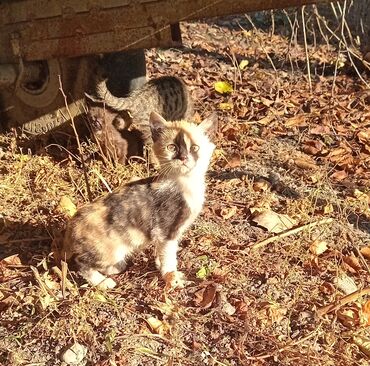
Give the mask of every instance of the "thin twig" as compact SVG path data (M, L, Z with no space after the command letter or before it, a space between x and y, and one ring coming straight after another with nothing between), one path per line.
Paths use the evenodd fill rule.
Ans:
M77 143L83 171L86 187L87 192L89 201L91 202L92 200L92 194L91 192L87 174L86 167L83 155L83 152L79 138L76 128L73 115L71 113L68 104L67 98L65 93L63 89L62 83L60 75L58 76L59 80L59 88L63 96L66 109L71 121L71 123L76 139Z
M334 97L335 85L337 74L338 66L340 58L341 52L342 44L345 45L344 39L345 41L344 30L345 13L346 5L346 0L344 2L344 8L342 12L341 25L341 38L339 43L337 56L335 64L335 68L334 73L332 87L332 97Z
M274 356L278 353L281 353L292 347L296 346L314 337L321 326L321 322L317 328L310 333L306 336L296 341L294 341L279 349L272 353L262 355L258 356L246 356L244 353L244 357L248 360L255 360L253 361L261 360L273 357Z
M61 264L62 268L62 271L59 267L55 266L52 267L52 271L56 274L61 281L61 286L63 298L66 298L65 293L66 295L66 288L68 288L70 290L75 290L75 288L73 284L66 278L66 270L63 269L66 265L66 262L62 261Z
M96 169L92 169L91 172L95 173L97 176L101 181L107 189L109 193L112 193L112 189L111 188L105 179Z
M265 48L261 39L258 35L258 31L251 17L247 14L245 14L245 16L252 26L255 32L255 36L257 37L261 47L266 56L270 63L276 75L277 82L279 82L277 72L277 70L272 59L269 54ZM246 30L238 23L238 26L244 31Z
M0 241L0 244L4 244L17 243L29 242L42 241L51 240L51 237L37 237L33 238L28 238L20 239L10 240Z
M305 14L305 6L303 6L301 7L302 27L303 31L304 43L305 52L307 68L308 76L309 83L310 93L312 93L312 81L311 76L310 63L308 51L307 38L306 33Z
M352 302L365 295L370 294L370 287L366 287L366 288L354 292L338 300L336 300L331 303L330 304L320 308L317 311L317 315L321 316L325 315L333 311L337 310L348 303Z
M253 249L257 249L268 244L276 241L280 239L297 233L307 229L310 229L319 225L328 224L334 221L333 220L332 218L326 218L321 220L303 225L299 227L286 231L272 237L266 239L260 242L255 243L251 245L248 249L250 248Z
M362 61L362 58L352 50L348 47L348 46L344 41L345 48L352 65L361 81L369 88L370 88L370 84L365 80L359 71L352 58L352 56L353 56ZM323 24L328 31L337 41L341 42L342 40L336 34L327 24L325 20L318 12L316 15L317 17Z

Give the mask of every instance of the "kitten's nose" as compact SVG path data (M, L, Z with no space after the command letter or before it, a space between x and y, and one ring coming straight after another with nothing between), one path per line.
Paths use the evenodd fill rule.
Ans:
M184 163L186 163L188 159L188 156L184 154L182 154L179 156L179 160L183 162Z

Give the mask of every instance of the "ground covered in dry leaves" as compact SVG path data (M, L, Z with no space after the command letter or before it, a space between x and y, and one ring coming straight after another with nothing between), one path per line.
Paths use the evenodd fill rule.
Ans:
M173 74L183 77L191 88L199 117L218 109L220 120L217 147L208 176L208 198L202 215L184 238L179 256L179 268L186 273L188 284L184 290L165 293L150 251L135 257L126 272L116 277L119 288L104 292L84 286L77 274L69 273L63 282L53 260L52 240L58 228L62 228L73 202L78 206L87 201L87 191L75 143L71 140L67 148L51 144L34 152L19 148L13 135L0 136L0 255L0 365L61 365L61 356L75 343L79 347L77 360L84 365L368 365L370 354L370 303L368 299L370 274L370 170L370 97L365 87L345 62L341 63L333 87L336 51L324 46L309 47L312 78L312 92L308 81L304 47L281 36L240 28L235 21L226 20L215 23L186 23L182 25L185 49L151 50L147 55L150 76ZM84 147L88 176L93 197L101 196L134 176L145 176L149 173L145 164L133 162L129 167L115 166L94 157L95 145L86 141Z

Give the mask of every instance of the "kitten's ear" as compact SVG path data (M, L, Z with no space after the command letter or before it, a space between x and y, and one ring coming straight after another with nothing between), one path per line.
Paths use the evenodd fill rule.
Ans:
M149 120L153 141L156 141L166 126L166 121L162 116L157 113L153 111L150 115Z
M205 119L198 125L204 132L207 136L211 137L216 133L218 125L218 116L216 112L213 112L210 116Z
M124 110L117 114L112 123L115 128L119 131L124 131L122 130L127 129L133 124L133 120L129 110Z

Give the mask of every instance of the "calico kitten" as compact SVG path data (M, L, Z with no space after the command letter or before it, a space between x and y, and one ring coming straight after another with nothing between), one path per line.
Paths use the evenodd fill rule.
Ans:
M116 124L119 131L124 129L140 131L143 146L149 146L152 142L149 124L149 115L153 111L159 114L168 121L187 120L193 116L193 110L192 101L186 85L181 79L173 76L164 76L149 81L139 88L131 92L128 97L120 98L111 94L106 85L106 80L102 79L97 83L96 92L100 100L87 95L90 99L103 103L112 110L117 111L117 119L121 118L126 122L122 123L116 123L115 119L112 124Z
M166 287L183 287L182 273L177 271L177 254L178 244L184 231L191 225L201 211L205 195L205 175L215 146L208 137L216 127L217 121L216 115L213 115L198 125L184 121L168 122L154 111L149 118L153 141L153 150L160 163L161 168L157 176L128 183L117 191L81 208L68 224L64 240L61 258L74 261L84 278L94 285L99 285L105 288L113 288L116 284L114 280L105 276L122 272L128 256L150 244L154 246L157 266L166 282Z

